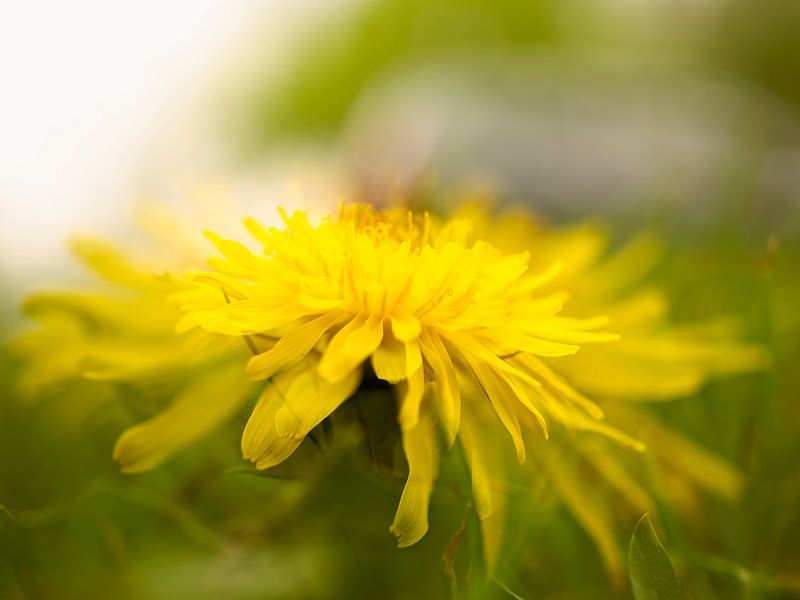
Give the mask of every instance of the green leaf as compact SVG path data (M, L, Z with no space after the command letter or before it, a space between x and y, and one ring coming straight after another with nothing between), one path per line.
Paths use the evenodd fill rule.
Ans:
M671 560L660 541L646 513L638 523L634 531L629 548L629 573L636 600L682 600L684 596L679 585Z

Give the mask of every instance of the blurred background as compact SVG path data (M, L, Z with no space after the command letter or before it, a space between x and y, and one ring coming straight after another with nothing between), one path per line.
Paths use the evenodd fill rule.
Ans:
M342 177L366 186L374 196L433 177L444 185L476 181L488 183L515 200L531 202L544 211L572 217L597 212L646 224L667 214L705 227L745 211L748 224L780 233L797 230L800 163L798 8L792 1L701 0L688 2L601 0L554 2L409 1L243 1L224 6L212 2L128 3L116 6L83 0L65 6L50 1L4 5L0 27L3 92L0 108L0 254L3 279L28 285L44 273L53 278L69 266L62 247L68 234L97 227L120 229L129 219L129 205L144 198L178 196L199 182L239 187L235 194L280 195L297 182Z
M73 261L65 251L68 238L78 233L122 234L130 225L132 213L141 202L173 202L200 186L238 186L237 194L245 197L252 186L268 193L285 187L295 174L289 165L273 169L274 177L264 168L243 173L221 133L234 108L226 101L232 83L241 86L256 63L265 75L286 62L289 44L296 44L298 34L333 6L324 0L282 1L243 1L224 6L216 2L126 2L113 6L94 0L80 0L65 5L57 2L5 3L0 9L0 73L3 93L0 102L0 263L3 284L3 316L10 316L24 289L39 281L68 281L77 274Z
M791 366L800 354L800 4L793 0L535 0L268 0L109 3L78 1L5 3L0 9L0 310L8 332L23 324L18 305L30 289L80 280L84 275L65 248L70 235L91 232L119 240L132 236L131 216L143 201L178 205L197 195L233 201L243 214L272 215L278 203L323 208L350 196L386 203L431 187L447 191L473 185L530 207L555 223L597 218L613 226L617 243L639 228L658 230L671 250L658 278L676 296L676 314L690 318L714 311L742 316L748 335L774 352L776 368L741 385L716 384L704 392L701 410L678 404L665 408L666 418L748 471L748 487L742 504L711 507L720 528L701 544L725 559L692 584L693 597L800 597L800 381ZM363 519L363 506L319 482L319 495L308 497L299 485L253 477L203 479L210 471L237 465L235 430L164 470L141 477L132 488L116 471L108 452L124 418L107 409L72 431L55 426L50 408L27 412L6 408L0 426L0 503L29 511L0 522L0 590L13 598L89 598L103 581L125 598L204 597L191 583L213 566L207 597L256 598L361 597L444 597L438 555L461 518L445 511L417 554L398 553L384 534L394 495L345 471L353 488L387 508L385 514ZM574 524L562 519L536 530L557 547L521 580L536 598L630 597L630 590L610 586L591 547ZM244 538L268 531L273 538L253 552L218 546L222 528ZM302 504L307 513L290 531L262 521L266 502L280 515ZM13 397L13 361L4 361L4 396ZM203 489L202 502L185 507L195 484ZM360 545L336 538L354 525ZM420 562L425 558L416 587L406 580ZM230 495L237 498L240 516L227 513ZM81 582L71 579L73 569L88 575ZM151 534L161 539L145 552Z

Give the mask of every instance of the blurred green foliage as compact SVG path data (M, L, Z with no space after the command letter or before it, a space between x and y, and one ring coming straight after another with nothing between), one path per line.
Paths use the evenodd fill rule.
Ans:
M434 56L458 50L479 50L483 48L518 47L557 40L554 3L549 0L531 3L502 0L491 2L484 0L389 0L369 3L362 9L336 16L334 23L325 23L318 34L299 49L298 55L286 64L286 79L279 82L269 81L249 96L243 131L252 150L257 150L285 139L330 137L337 132L363 89L384 71L403 64L424 61Z
M709 73L719 73L800 108L800 7L792 0L767 0L758 3L734 0L682 8L654 3L622 7L604 6L602 2L543 0L522 3L512 0L376 0L356 3L322 21L288 57L279 76L249 83L236 133L249 153L273 149L286 141L334 138L362 94L374 83L401 71L422 68L427 63L447 56L463 61L468 71L480 72L477 58L499 52L524 55L561 51L567 61L569 52L601 47L638 57L673 55ZM651 67L659 69L658 60ZM655 26L646 22L654 18Z

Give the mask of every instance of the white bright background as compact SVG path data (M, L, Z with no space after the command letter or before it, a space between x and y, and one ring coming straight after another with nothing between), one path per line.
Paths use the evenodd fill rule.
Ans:
M4 304L12 304L25 288L45 277L58 282L59 274L75 268L65 250L65 242L74 231L112 231L130 216L132 182L139 170L160 153L177 160L197 144L190 133L192 113L231 65L247 61L247 52L257 46L261 56L270 54L265 44L275 48L275 61L293 33L304 25L324 0L240 0L228 2L204 0L148 0L108 2L102 0L36 1L0 2L0 281Z

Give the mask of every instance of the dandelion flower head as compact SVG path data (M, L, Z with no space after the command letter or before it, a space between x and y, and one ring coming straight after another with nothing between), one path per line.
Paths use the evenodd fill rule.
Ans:
M635 442L599 422L601 409L571 388L540 359L575 354L582 344L615 341L619 336L601 330L606 318L573 319L558 315L567 299L563 292L542 291L560 269L558 261L539 273L530 271L528 252L505 254L488 242L471 239L469 220L442 221L401 209L378 211L367 205L343 205L338 212L313 225L305 213L283 214L285 228L264 228L252 219L245 224L264 250L256 254L240 243L208 234L223 256L210 260L211 271L194 275L202 302L186 291L180 298L188 311L182 327L193 321L205 331L246 338L254 354L246 368L252 379L269 380L244 430L242 453L259 468L273 467L288 458L312 430L357 391L367 369L395 388L398 399L398 419L410 472L392 529L403 546L416 542L426 532L428 499L435 479L439 445L451 446L458 437L463 415L473 414L472 404L488 405L509 434L519 463L525 460L524 430L540 430L546 438L549 423L604 432L636 446ZM473 472L474 495L482 496L480 477ZM218 292L212 305L207 303L209 286ZM490 509L484 502L482 512L487 515Z

